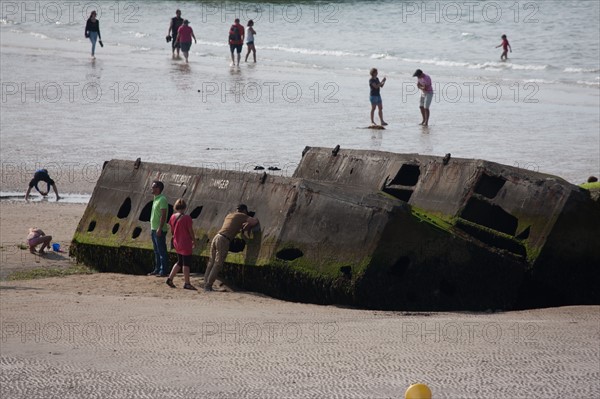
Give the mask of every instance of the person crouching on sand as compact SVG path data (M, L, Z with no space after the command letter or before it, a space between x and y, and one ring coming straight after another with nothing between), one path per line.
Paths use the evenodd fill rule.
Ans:
M386 80L386 76L380 82L377 76L378 75L378 71L375 67L370 70L371 79L369 80L370 94L371 111L370 116L372 125L377 125L374 121L374 117L375 109L378 108L378 112L379 118L381 122L381 126L389 125L383 120L382 103L382 99L380 95L380 89L384 87Z
M37 253L41 255L45 254L45 250L50 244L52 240L52 236L48 236L40 229L36 227L32 227L29 229L29 233L27 237L27 242L29 247L30 253L35 254ZM36 252L36 246L42 244L41 248Z
M177 262L173 267L170 274L166 280L166 284L173 288L176 288L172 280L183 266L184 280L184 289L195 290L197 289L190 284L190 269L192 262L192 252L195 245L195 237L192 225L192 218L185 214L187 206L186 202L180 198L174 204L175 213L170 218L169 223L173 236L173 245L177 253Z

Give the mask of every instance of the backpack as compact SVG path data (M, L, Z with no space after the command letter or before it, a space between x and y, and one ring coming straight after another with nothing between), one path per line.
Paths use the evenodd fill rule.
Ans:
M240 42L241 40L241 35L238 26L234 25L232 25L229 32L229 39L230 43L235 42Z

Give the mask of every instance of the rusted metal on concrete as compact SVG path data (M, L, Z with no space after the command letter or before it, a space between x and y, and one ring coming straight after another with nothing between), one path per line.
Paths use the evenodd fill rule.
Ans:
M192 271L203 271L209 254L209 244L225 217L239 203L246 203L260 221L261 229L245 239L247 246L242 253L229 253L222 276L236 286L284 299L318 303L334 303L381 309L443 310L456 309L480 310L582 303L600 303L599 294L588 289L598 282L600 258L598 241L599 231L599 204L586 197L585 191L558 178L485 161L368 151L307 147L293 177L283 177L257 172L242 172L118 160L107 162L73 239L72 253L77 259L101 270L141 274L151 270L153 259L148 212L152 199L149 188L153 180L163 180L170 206L181 196L186 200L199 243L194 251L195 265Z

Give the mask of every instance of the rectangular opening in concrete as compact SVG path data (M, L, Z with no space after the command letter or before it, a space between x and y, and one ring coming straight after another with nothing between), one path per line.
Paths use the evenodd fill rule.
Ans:
M418 165L408 164L403 164L399 171L392 181L389 183L390 185L413 186L417 184L420 174L420 168Z
M515 240L497 234L464 220L459 218L456 223L456 226L472 236L488 245L498 248L503 249L520 256L526 256L526 249L522 244Z
M501 177L491 176L485 173L483 173L477 183L475 188L475 192L484 196L491 199L495 197L498 193L500 189L505 185L506 179Z
M486 201L473 197L471 197L465 207L462 211L460 216L465 219L472 222L489 228L509 235L514 236L518 226L518 219L504 210L499 206L491 204Z
M383 190L385 192L405 202L408 202L413 192L412 190L394 187L384 187Z

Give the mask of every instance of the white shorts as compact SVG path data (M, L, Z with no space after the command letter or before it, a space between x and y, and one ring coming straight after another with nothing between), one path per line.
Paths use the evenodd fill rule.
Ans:
M433 92L430 92L426 93L422 93L420 100L420 107L422 107L426 109L429 109L431 103L433 98Z

